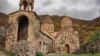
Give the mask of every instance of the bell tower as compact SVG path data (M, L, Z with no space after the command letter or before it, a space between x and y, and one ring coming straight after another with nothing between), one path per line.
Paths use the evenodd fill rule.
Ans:
M36 45L35 40L36 42L35 38L36 39L34 34L39 31L40 27L39 17L37 15L33 10L33 0L24 0L20 0L20 10L10 13L9 16L8 24L7 29L6 37L5 50L8 51L17 53L18 56L26 56L24 55L29 56L34 56L35 50L35 43ZM27 10L30 9L27 7L31 7L31 10ZM28 2L30 1L31 3ZM30 51L25 51L28 50Z
M34 7L34 0L20 0L19 6L19 10L24 10L29 11L33 11Z

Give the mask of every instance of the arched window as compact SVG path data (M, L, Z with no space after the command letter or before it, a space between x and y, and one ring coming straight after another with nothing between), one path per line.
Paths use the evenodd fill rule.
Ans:
M41 46L41 41L39 43Z
M43 45L47 44L45 43L44 41Z
M39 43L39 47L41 48L42 44L41 40Z
M65 44L65 46L64 50L66 53L70 53L70 48L68 44Z

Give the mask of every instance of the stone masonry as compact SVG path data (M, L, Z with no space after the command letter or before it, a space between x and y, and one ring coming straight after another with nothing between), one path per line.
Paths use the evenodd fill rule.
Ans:
M53 19L47 15L42 18L41 18L33 11L20 10L9 14L9 18L7 28L6 37L5 50L8 51L16 53L16 56L35 56L35 53L38 52L42 52L43 54L52 53L72 53L76 51L81 48L80 47L79 40L78 31L74 31L73 28L72 20L68 17L67 16L61 17L61 20L57 19L57 20L61 21L57 24L61 24L58 26L60 26L59 31L55 31L55 25Z
M24 55L24 56L31 56L31 54L34 54L35 55L35 52L40 51L44 53L48 53L49 51L48 50L51 50L50 52L52 52L52 42L53 42L52 39L43 33L41 33L41 31L39 30L40 29L40 22L39 22L39 17L36 14L35 12L29 12L29 11L17 11L10 14L9 14L9 23L7 28L7 33L6 33L6 36L7 38L6 38L6 48L5 49L6 51L14 50L15 53L17 53L17 55L20 55L20 56ZM26 23L23 24L22 22L27 22L23 20L22 22L20 21L21 19L25 19L26 18L28 19L28 26L23 26L25 24L27 25ZM19 26L19 22L21 22L20 25L22 24L22 26L21 27ZM20 37L20 36L24 36L24 37ZM26 30L23 30L23 29L26 29ZM31 48L28 48L28 47L31 47ZM23 28L21 29L21 27ZM19 29L21 30L19 31ZM25 38L27 36L27 38ZM41 49L39 49L41 47ZM19 36L19 35L21 35ZM23 41L25 41L23 42ZM27 50L29 50L27 51ZM23 26L23 27L22 26ZM27 27L28 27L28 28ZM39 48L38 47L39 47ZM51 49L50 49L51 48ZM28 54L27 54L28 53Z

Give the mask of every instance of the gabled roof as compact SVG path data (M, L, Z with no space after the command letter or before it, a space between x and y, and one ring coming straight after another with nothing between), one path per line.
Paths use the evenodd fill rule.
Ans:
M11 13L8 14L11 15L18 13L23 13L21 14L25 13L23 14L29 13L30 14L34 14L37 18L38 19L40 20L40 18L35 11L27 11L23 10L19 10Z

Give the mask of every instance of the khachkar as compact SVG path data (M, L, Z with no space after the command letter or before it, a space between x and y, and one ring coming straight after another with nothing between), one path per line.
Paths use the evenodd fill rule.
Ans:
M17 56L34 56L35 50L35 43L36 45L35 41L36 42L34 34L35 32L39 31L40 26L39 23L39 19L35 12L33 10L33 0L20 0L20 6L19 4L20 10L14 12L9 14L8 27L7 28L6 39L5 50L11 52L13 52L17 54ZM28 7L31 7L31 11L29 11L30 8Z

